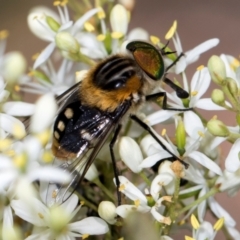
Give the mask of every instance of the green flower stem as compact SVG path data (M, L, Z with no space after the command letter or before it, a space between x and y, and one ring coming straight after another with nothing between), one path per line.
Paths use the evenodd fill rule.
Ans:
M151 186L151 182L144 173L145 172L140 172L139 175L145 182L148 186Z
M97 178L91 182L95 183L107 196L111 199L111 201L115 202L115 198L113 194L102 184L98 178Z
M182 214L193 207L199 204L203 201L210 197L215 195L215 194L219 192L219 188L215 187L213 188L207 193L203 196L197 199L197 200L186 206L178 212L178 215L181 215Z
M180 178L177 177L175 181L175 189L172 200L172 204L171 202L169 209L168 207L169 216L172 222L173 223L174 223L177 216L176 211L177 204L180 188ZM164 234L168 235L171 229L172 225L172 224L170 225L165 227L164 232Z
M240 134L236 133L230 133L230 135L228 137L228 142L229 140L232 144L233 143L238 139L240 138Z

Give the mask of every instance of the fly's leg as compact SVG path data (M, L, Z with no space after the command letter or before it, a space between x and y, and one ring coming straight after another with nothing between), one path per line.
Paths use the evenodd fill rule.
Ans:
M131 119L132 119L136 122L144 129L157 141L159 145L173 157L177 160L181 162L185 167L187 169L189 166L189 164L188 164L182 160L170 151L159 139L155 134L151 128L152 127L150 127L135 115L131 115Z
M118 175L119 177L119 175L116 163L116 161L113 148L116 142L118 136L121 129L122 125L119 124L116 129L114 133L113 137L109 145L111 158L113 166L113 169L116 181L117 190L118 206L121 205L121 192L119 191L120 183Z
M179 111L188 111L193 109L191 108L173 108L167 107L167 96L166 92L160 92L146 96L146 101L151 101L156 100L161 97L163 97L162 109L166 110Z

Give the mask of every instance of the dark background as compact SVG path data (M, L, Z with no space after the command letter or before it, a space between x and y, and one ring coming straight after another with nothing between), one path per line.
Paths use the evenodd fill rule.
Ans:
M220 39L220 44L212 50L204 54L196 64L191 66L187 73L189 81L197 66L202 64L206 66L209 58L212 54L218 55L222 53L233 55L239 59L240 47L239 43L240 31L239 25L240 21L240 0L220 0L216 1L202 0L170 0L166 1L160 0L138 0L136 4L131 20L130 29L139 26L146 29L150 34L158 36L163 42L165 34L172 24L174 20L178 20L178 30L184 50L188 50L208 39L216 37ZM14 50L22 51L27 58L29 67L32 66L31 56L42 49L48 44L40 40L33 36L28 28L26 18L29 11L32 7L39 5L45 5L53 8L52 1L46 0L0 0L0 30L5 29L9 30L10 34L7 46L7 51ZM226 210L233 216L237 223L239 223L240 219L239 194L237 197L230 199L223 194L218 194L217 197ZM223 120L229 124L234 124L235 119L226 118ZM223 157L228 152L223 150ZM209 113L210 117L216 113ZM240 225L238 224L237 229L240 230ZM222 120L224 115L219 115Z

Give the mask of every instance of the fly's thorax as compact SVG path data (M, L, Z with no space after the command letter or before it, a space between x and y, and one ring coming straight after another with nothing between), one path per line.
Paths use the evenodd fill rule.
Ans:
M82 82L80 90L80 94L82 102L87 105L98 108L103 111L109 111L111 112L117 109L123 102L127 101L131 101L133 105L136 105L143 101L144 95L142 90L144 86L143 79L143 73L139 68L134 60L129 57L119 55L115 55L98 64L92 69L88 73L86 77Z

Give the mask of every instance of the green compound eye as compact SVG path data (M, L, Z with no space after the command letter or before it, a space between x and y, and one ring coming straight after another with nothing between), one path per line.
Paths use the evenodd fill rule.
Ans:
M152 45L148 43L139 41L134 41L129 43L126 47L133 55L134 58L137 63L140 67L148 76L154 80L160 80L164 74L165 70L164 62L161 53Z

